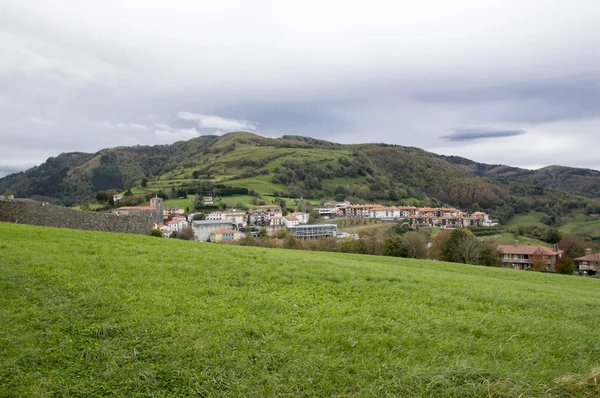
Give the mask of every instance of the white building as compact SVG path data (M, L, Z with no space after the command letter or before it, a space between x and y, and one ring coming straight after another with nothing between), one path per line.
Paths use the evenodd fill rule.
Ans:
M316 209L318 212L320 217L323 218L328 219L338 217L340 213L339 208L335 207L326 207L324 208L320 208Z
M286 227L286 228L290 228L298 226L300 223L300 222L297 217L292 215L287 215L289 216L284 217L284 223Z
M307 224L309 219L309 215L308 213L298 212L294 212L289 214L291 216L295 216L298 220L300 224Z
M174 218L174 219L165 223L165 225L171 233L174 232L179 232L189 227L189 222L184 218Z
M235 227L231 221L225 220L198 220L192 222L192 229L194 233L194 239L198 241L207 242L210 238L210 233L217 230L221 228L233 229Z
M400 209L396 207L380 207L382 208L377 208L369 210L368 215L369 218L384 219L394 219L402 217L402 213Z
M230 221L234 224L239 225L246 226L247 222L247 217L245 212L239 211L235 211L216 212L210 213L206 215L206 221Z

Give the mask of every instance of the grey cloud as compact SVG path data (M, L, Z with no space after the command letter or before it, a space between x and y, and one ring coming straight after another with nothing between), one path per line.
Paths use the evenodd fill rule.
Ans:
M456 129L452 134L439 137L448 141L458 141L458 142L479 140L483 139L498 138L512 137L526 134L526 131L522 130L505 130L483 129Z
M539 123L560 120L600 116L600 75L593 75L589 74L585 76L571 76L558 79L530 80L502 85L491 85L469 89L458 89L438 91L429 91L418 93L413 97L418 101L429 103L437 103L456 104L464 106L485 103L506 103L515 105L506 108L500 114L498 119L509 122L522 122Z
M189 2L177 8L152 7L140 0L130 0L130 8L110 1L99 7L76 1L66 1L69 13L44 0L4 0L0 6L0 112L2 122L0 158L11 167L19 169L18 154L44 161L48 152L94 151L111 146L166 143L213 131L208 129L251 129L262 135L300 134L342 142L385 142L428 148L442 145L450 153L464 142L439 138L439 131L450 131L457 126L494 126L499 131L527 130L547 122L600 118L599 75L588 72L600 61L599 7L592 2L574 7L568 0L523 2L510 0L475 11L469 0L437 4L437 12L454 18L432 19L430 7L417 2L399 5L389 1L376 5L352 1L342 15L336 3L306 0L300 8L288 2L256 2L228 7L205 2ZM571 124L560 131L548 130L545 137L549 141L578 124ZM478 24L481 19L510 22L510 31L502 25ZM590 140L600 140L600 128L589 127ZM570 157L563 161L572 165L580 158ZM135 14L141 6L146 12Z

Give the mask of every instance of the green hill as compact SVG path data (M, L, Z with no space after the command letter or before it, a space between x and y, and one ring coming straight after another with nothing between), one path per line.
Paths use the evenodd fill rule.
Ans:
M594 279L404 259L203 244L147 237L0 224L0 396L328 396L452 396L535 397L598 396L600 391L594 381L600 359L600 280Z

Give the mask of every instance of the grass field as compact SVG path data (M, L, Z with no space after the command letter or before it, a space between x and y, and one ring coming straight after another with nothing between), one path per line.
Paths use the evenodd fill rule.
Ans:
M533 397L598 396L600 391L594 381L600 361L600 280L594 279L435 262L355 255L227 246L136 236L43 228L0 223L0 396L266 396Z
M516 239L521 245L535 245L547 247L553 246L550 244L530 237L519 235L515 238L514 234L508 233L503 234L494 236L484 237L484 239L492 239L499 244L513 244Z
M530 225L544 227L548 227L539 220L547 214L540 212L531 212L527 214L522 214L513 216L509 221L506 226L506 228L512 230L516 230L519 225Z
M579 217L572 220L563 225L558 228L561 232L575 235L584 236L596 237L600 236L600 219L588 217L584 216L585 217Z

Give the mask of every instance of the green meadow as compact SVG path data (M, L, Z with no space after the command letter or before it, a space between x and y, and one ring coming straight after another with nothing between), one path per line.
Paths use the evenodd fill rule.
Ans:
M159 396L262 397L266 396L379 397L590 397L599 395L600 359L600 279L585 278L419 260L220 245L140 236L46 228L0 223L0 396Z

